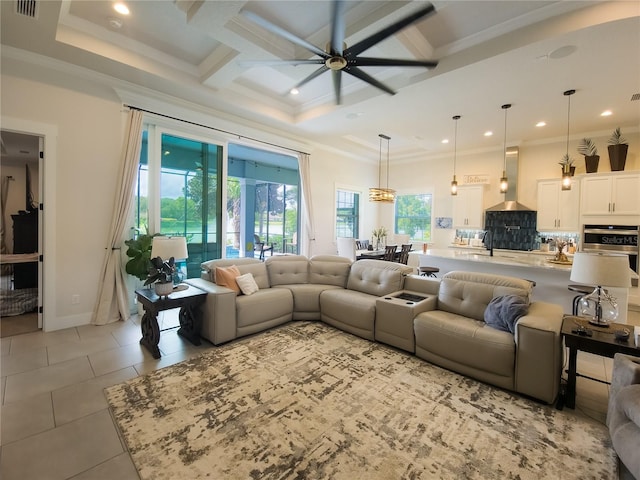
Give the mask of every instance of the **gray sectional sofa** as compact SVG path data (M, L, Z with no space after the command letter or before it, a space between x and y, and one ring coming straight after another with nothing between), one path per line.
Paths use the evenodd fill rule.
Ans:
M264 262L251 258L213 260L203 263L202 277L185 281L209 293L203 307L203 325L201 335L216 345L294 320L320 320L337 328L370 340L382 342L407 351L433 363L491 384L552 403L558 394L562 362L561 327L563 314L561 306L540 302L530 303L527 314L518 319L514 333L496 330L483 323L483 313L492 299L509 294L528 299L532 286L529 281L508 277L462 272L449 272L441 280L412 275L413 269L402 264L377 260L361 260L353 263L344 257L322 255L309 258L299 255L272 256ZM215 267L227 267L235 264L241 274L251 273L259 287L258 291L250 295L237 295L233 290L215 284Z

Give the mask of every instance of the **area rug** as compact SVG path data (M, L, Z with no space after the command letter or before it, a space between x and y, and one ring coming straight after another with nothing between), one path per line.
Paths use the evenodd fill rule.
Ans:
M109 404L141 479L386 479L617 479L616 459L605 426L572 410L560 411L432 365L409 354L350 335L319 322L296 322L210 350L195 358L106 389Z

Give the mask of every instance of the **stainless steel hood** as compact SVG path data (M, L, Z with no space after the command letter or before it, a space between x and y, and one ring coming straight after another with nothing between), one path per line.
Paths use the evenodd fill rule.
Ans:
M506 151L506 170L506 174L509 181L509 186L505 196L504 202L499 203L485 210L489 212L506 211L534 211L517 201L518 173L519 151L519 147L508 147Z

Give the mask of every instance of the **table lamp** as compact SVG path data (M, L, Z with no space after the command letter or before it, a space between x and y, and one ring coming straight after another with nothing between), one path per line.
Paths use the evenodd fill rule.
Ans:
M572 282L588 285L595 285L594 291L580 299L579 313L587 317L590 323L602 327L606 327L618 317L618 306L615 298L610 295L603 287L616 287L629 288L631 284L630 270L627 255L617 254L593 253L579 252L574 255L570 278Z
M184 260L188 258L188 254L186 238L178 236L174 237L168 236L157 236L153 237L151 258L159 257L164 261L168 260L173 256L176 263Z

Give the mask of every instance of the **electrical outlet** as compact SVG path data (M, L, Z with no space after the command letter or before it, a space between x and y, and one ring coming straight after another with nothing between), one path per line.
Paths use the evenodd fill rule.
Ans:
M71 297L71 304L75 305L76 304L80 304L80 295L78 294L73 294Z

